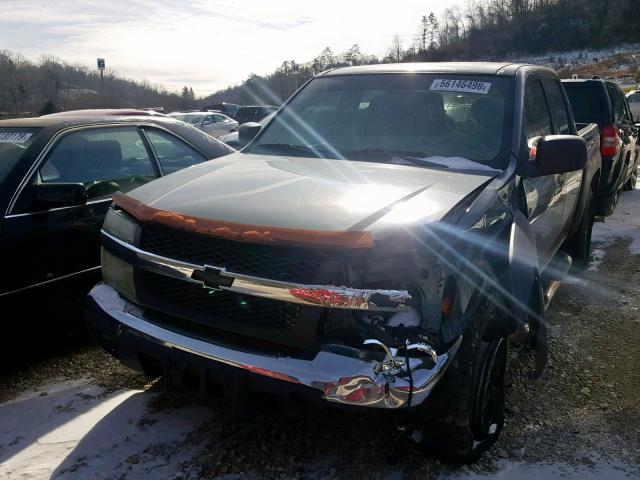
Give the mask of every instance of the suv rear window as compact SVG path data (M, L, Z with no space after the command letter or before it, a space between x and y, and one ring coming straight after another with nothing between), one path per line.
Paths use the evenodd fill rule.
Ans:
M570 102L577 123L589 123L593 122L601 124L608 121L604 118L603 107L603 88L599 85L580 83L571 83L567 82L563 84Z

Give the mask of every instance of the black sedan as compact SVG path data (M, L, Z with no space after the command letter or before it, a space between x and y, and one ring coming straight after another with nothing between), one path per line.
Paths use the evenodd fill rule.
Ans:
M107 115L93 116L78 114L78 116L53 116L0 121L0 314L5 334L7 327L29 324L36 316L29 313L33 311L44 312L48 324L57 312L81 312L81 306L90 287L100 280L100 251L98 238L104 216L116 191L126 192L166 174L231 153L233 149L192 127L170 118L145 116L125 117ZM79 307L69 309L69 303Z

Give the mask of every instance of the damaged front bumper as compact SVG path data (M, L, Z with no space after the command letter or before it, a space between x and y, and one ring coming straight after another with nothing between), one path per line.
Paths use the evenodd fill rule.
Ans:
M460 339L447 351L436 356L434 364L431 356L409 357L412 383L409 378L404 356L397 358L398 369L391 371L381 367L384 362L370 359L370 352L341 346L326 345L311 359L307 359L247 352L189 336L156 324L136 305L125 300L109 285L102 283L93 288L88 297L87 318L90 328L103 344L109 344L111 353L120 357L123 349L136 350L147 344L162 348L168 356L172 351L183 352L214 362L243 370L247 372L320 391L325 400L343 404L393 409L406 406L411 390L411 406L416 406L424 401L442 376L459 347Z

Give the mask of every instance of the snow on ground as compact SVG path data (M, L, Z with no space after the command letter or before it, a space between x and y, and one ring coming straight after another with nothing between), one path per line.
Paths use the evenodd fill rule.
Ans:
M179 463L197 455L198 445L188 450L175 447L191 431L210 417L212 411L201 406L191 405L154 412L149 406L155 395L138 390L122 390L109 393L85 380L56 381L0 405L0 478L42 479L47 478L81 479L94 478L118 478L126 476L133 478L167 479L177 471Z
M517 54L501 58L498 60L507 60L512 62L536 64L548 66L552 68L561 68L567 66L589 65L609 58L618 55L634 54L640 52L640 44L622 44L618 46L601 49L581 49L566 51L549 52L537 55ZM486 58L490 60L495 60L492 58Z
M133 478L160 479L199 478L199 471L192 470L193 461L206 454L207 440L224 444L224 436L211 440L207 429L201 429L215 417L214 410L194 404L159 405L162 395L152 390L126 389L107 391L79 374L77 379L52 379L40 388L33 388L0 404L0 479L63 479ZM488 479L504 479L541 480L549 478L562 478L570 480L625 479L633 477L628 465L592 454L587 466L565 463L529 463L515 457L500 459L493 473L475 473L470 470L449 471L445 469L433 473L443 480ZM622 194L614 215L595 225L593 239L596 244L594 264L605 261L605 254L620 236L631 239L629 248L633 254L640 254L640 189ZM242 478L263 478L263 472L248 470L242 474L230 473L216 477L231 480ZM409 471L401 467L392 467L378 478L403 478ZM320 478L330 457L317 457L319 475L306 478ZM495 448L503 449L508 439ZM312 471L317 467L307 465Z
M631 240L629 247L632 254L640 254L640 180L636 185L636 189L628 192L622 192L614 214L606 218L604 223L596 223L594 226L592 240L594 245L590 269L597 269L604 259L605 253L604 247L612 244L616 238L627 238Z

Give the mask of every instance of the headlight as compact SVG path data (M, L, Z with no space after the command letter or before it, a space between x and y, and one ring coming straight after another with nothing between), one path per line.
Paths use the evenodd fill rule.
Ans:
M136 231L139 226L127 215L110 208L108 211L103 224L104 231L113 236L119 239L132 244L135 242Z
M102 275L104 281L115 289L124 297L130 300L135 300L135 289L133 269L132 265L124 261L102 248L101 251Z

